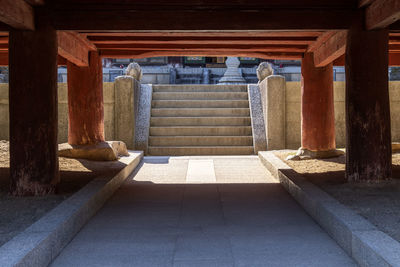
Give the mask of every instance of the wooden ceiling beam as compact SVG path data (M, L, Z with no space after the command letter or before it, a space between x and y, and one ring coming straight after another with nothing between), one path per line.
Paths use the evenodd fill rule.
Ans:
M232 0L228 1L224 0L171 0L167 1L161 0L148 0L144 1L134 0L81 0L52 0L53 5L57 8L93 8L94 6L98 9L108 9L117 7L122 8L133 8L139 10L158 10L186 8L192 10L205 9L252 9L275 8L285 8L287 7L299 9L306 8L322 8L326 9L331 8L355 8L358 4L358 0L336 0L332 1L310 0L254 0L250 1L236 0Z
M366 26L368 30L378 29L385 28L389 26L393 23L400 19L400 0L374 0L366 9Z
M314 63L316 67L322 67L327 65L340 57L345 54L347 37L347 31L339 31L334 33L331 37L324 42L320 44L320 46L314 50Z
M44 5L45 3L45 1L43 0L25 0L27 3L33 6L37 6Z
M291 60L300 59L303 57L303 53L266 53L260 52L238 51L225 52L221 51L184 51L180 50L166 51L146 51L124 50L100 50L100 54L102 57L113 58L145 58L149 57L172 56L213 56L211 57L219 56L217 57L225 56L254 57L264 59L284 59Z
M186 51L184 50L195 51L209 51L213 50L218 51L238 51L271 52L294 52L305 53L307 46L303 45L235 45L237 44L232 45L220 44L206 45L190 44L180 45L174 44L170 45L162 44L143 44L139 45L123 44L98 44L97 47L98 49L109 50L137 50L148 51L146 50L167 51L179 50Z
M153 10L135 10L111 8L109 9L91 9L87 8L69 9L67 5L65 9L61 9L53 10L54 22L56 28L60 30L95 31L139 31L230 31L265 30L275 31L288 30L308 30L347 29L349 28L354 11L353 9L318 9L308 8L296 9L288 8L284 9L242 10L231 10L228 8L225 10L165 10L161 11Z
M371 4L374 0L359 0L358 7L360 8L365 7Z
M32 7L28 3L23 0L0 0L0 21L8 25L13 28L17 29L26 30L35 30L34 17L34 12Z
M193 44L202 45L220 44L255 45L308 45L314 43L316 39L315 37L244 37L175 37L142 37L120 36L88 36L89 40L96 45L101 44L127 44L131 45L150 44L161 44L168 45L172 44L177 45L195 45Z
M245 38L252 37L263 38L267 37L284 38L298 37L311 38L317 38L325 32L319 31L257 31L252 30L248 31L232 31L226 32L216 31L200 31L196 32L188 31L179 32L175 31L162 31L132 32L133 31L125 32L90 32L80 31L81 35L86 35L89 39L93 37L102 38L109 37L114 38L119 37L123 37L130 38L128 37L163 38L170 38L174 37L183 38L192 38L190 37L199 38Z
M96 50L96 47L90 43L87 39L82 38L79 34L72 32L68 32L58 31L58 54L64 58L78 66L88 66L89 62L89 51Z

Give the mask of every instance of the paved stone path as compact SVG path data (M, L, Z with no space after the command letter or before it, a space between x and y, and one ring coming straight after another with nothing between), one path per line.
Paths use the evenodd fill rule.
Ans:
M270 175L255 156L238 157L145 157L136 174L129 179L79 233L55 260L51 266L216 266L220 267L227 266L355 266L354 262L347 255L306 213Z

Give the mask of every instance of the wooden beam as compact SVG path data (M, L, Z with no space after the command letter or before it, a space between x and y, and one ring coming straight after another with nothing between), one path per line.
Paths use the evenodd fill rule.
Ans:
M145 32L141 31L131 32L133 31L125 32L89 32L81 31L80 33L86 36L90 39L93 37L131 37L162 38L166 37L170 38L174 37L189 38L187 37L204 38L238 38L259 37L257 38L266 37L286 38L297 37L312 37L317 38L325 32L319 31L256 31L231 31L227 32L215 31L199 31L195 32L191 31L179 31L181 32L173 31L149 31Z
M25 0L26 2L32 6L37 6L44 5L45 3L45 1L43 0Z
M100 50L100 54L102 57L113 58L145 58L149 57L172 56L213 56L211 57L220 56L227 56L254 57L264 59L278 59L297 60L303 58L303 53L272 53L258 52L242 51L242 50L226 52L222 51L192 51L188 50L184 51L180 50L162 51L146 51L124 50Z
M371 4L374 0L359 0L358 6L359 8L367 6Z
M390 53L389 56L389 66L400 66L400 53Z
M366 10L366 26L368 30L379 29L385 28L400 19L400 0L375 0Z
M94 31L94 30L109 31L117 30L122 31L172 31L237 31L260 30L306 30L347 29L350 25L354 10L341 8L323 9L306 8L296 9L285 8L281 9L272 9L236 10L227 9L223 10L184 10L180 9L159 11L155 10L119 9L115 7L108 9L72 8L67 6L64 8L57 9L53 11L55 27L60 30Z
M185 51L187 50L192 51L218 51L222 52L227 51L259 52L296 52L305 53L307 46L303 45L240 45L236 44L232 45L222 44L214 44L210 45L202 44L201 45L195 44L187 44L183 45L173 44L139 44L135 45L127 44L98 44L97 47L98 49L109 50L122 50L155 51L153 50L160 51L180 50Z
M324 43L332 37L336 32L337 31L326 31L319 36L314 43L310 44L307 50L309 53L313 52L318 48Z
M33 9L29 4L22 0L0 0L0 21L16 29L29 30L34 30L35 28L34 17L34 13Z
M74 32L68 32L58 31L58 53L64 58L78 66L88 66L89 62L89 51L93 51L97 48L87 40L83 39L80 35Z
M329 64L340 57L345 54L346 49L347 31L338 31L319 47L314 51L314 63L316 67L323 67Z
M127 44L131 45L150 44L156 44L171 45L169 44L184 45L188 44L191 45L197 44L198 45L224 44L253 45L309 45L315 42L316 37L254 37L199 37L201 36L193 37L160 37L144 36L140 37L132 36L88 36L88 39L93 43L97 45L102 44Z

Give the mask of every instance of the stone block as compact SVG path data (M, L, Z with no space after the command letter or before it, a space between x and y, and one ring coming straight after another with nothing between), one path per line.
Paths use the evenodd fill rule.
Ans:
M129 154L126 147L125 143L118 141L111 141L107 142L102 142L97 144L91 145L72 145L65 143L59 145L59 150L58 155L62 157L74 158L78 158L91 160L104 161L108 161L117 160L121 156L128 156Z
M286 148L291 149L296 149L300 147L301 145L301 121L288 121L286 125Z
M253 139L254 152L258 154L258 151L264 151L267 149L265 121L264 122L263 110L260 91L259 86L255 85L248 85L249 105L251 112L251 123L252 127Z
M67 83L58 83L58 101L59 103L63 103L67 104L68 102L68 92Z
M286 103L296 102L301 103L301 83L299 82L286 82Z
M335 83L334 81L334 101L340 101L344 102L345 100L345 82L340 81L336 81Z
M115 110L114 103L105 103L104 106L104 123L105 139L108 140L115 140L114 132L115 126L114 118L115 116Z
M301 122L301 103L299 102L288 102L290 103L286 103L286 122Z
M59 143L63 143L68 141L68 103L59 102L58 107L58 141Z
M355 231L353 235L352 242L352 257L357 261L360 266L400 266L400 243L390 237L384 233L380 231L376 230L371 230L369 231Z
M139 98L135 123L135 149L144 151L144 154L147 155L148 142L149 136L150 127L151 109L152 96L153 90L152 85L148 84L143 84L140 89L138 98Z
M103 95L104 103L114 104L115 100L115 96L114 83L112 82L104 82L103 85Z
M130 149L134 149L135 131L135 91L135 81L133 77L127 76L120 76L115 79L115 122L115 126L114 135L115 139L120 140L126 143L127 147Z
M286 83L284 77L277 75L272 75L263 80L259 85L260 90L261 94L261 99L263 107L263 111L265 123L266 132L267 148L269 150L280 149L284 149L286 141L285 138L285 121L286 123L285 107Z
M393 81L389 82L389 93L390 101L400 101L400 81Z

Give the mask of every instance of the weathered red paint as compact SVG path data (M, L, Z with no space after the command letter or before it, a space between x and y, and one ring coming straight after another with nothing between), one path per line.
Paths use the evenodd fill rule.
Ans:
M346 149L347 153L346 162L346 176L349 181L378 181L390 178L392 172L390 109L389 100L388 77L388 30L365 31L361 15L359 20L354 23L348 33L346 55L346 138L347 144Z
M55 29L45 22L37 21L35 31L26 31L10 30L10 47L9 51L10 63L9 99L10 121L10 165L11 193L16 196L35 195L43 195L54 192L55 185L59 182L57 132L58 125L57 110L58 106L57 93L57 35Z
M79 67L70 62L67 63L68 73L68 95L69 117L68 142L69 144L74 145L95 144L104 141L104 119L103 90L102 63L97 52L90 52L89 59L89 67Z
M314 64L314 58L312 53L306 53L302 61L301 69L302 75L302 132L302 148L303 148L313 151L328 151L336 148L335 137L334 97L333 92L333 65L331 63L324 67L317 68Z

